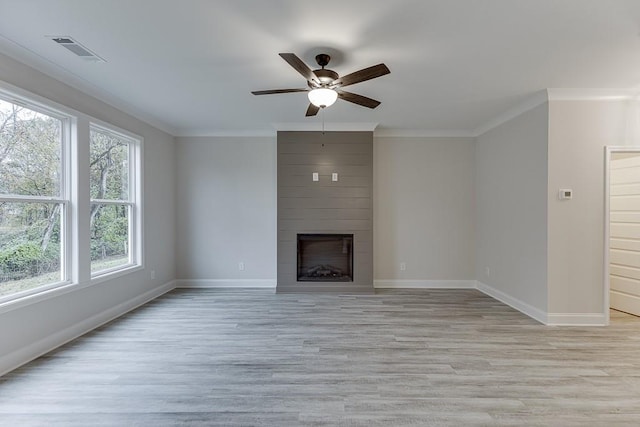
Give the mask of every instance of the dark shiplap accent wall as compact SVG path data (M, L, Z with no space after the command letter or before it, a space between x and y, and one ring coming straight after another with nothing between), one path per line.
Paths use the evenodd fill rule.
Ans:
M373 292L373 222L372 195L373 163L373 132L278 132L277 144L278 192L277 292ZM354 233L354 282L297 282L296 267L296 238L298 233ZM312 172L319 172L319 182L312 182ZM331 173L338 173L339 182L332 182Z

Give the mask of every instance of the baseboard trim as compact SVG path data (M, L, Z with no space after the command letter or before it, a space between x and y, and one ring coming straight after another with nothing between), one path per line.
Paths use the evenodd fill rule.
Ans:
M403 289L476 289L476 280L374 280L374 288ZM176 282L176 288L276 288L277 282L275 279L178 279Z
M545 325L554 326L599 326L606 325L605 316L601 313L586 313L582 314L560 313L547 313L482 282L474 280L374 280L374 289L475 289L515 309L537 321ZM276 279L178 279L175 288L267 288L276 289ZM287 293L286 289L280 293Z
M607 320L603 313L549 313L547 316L547 325L552 326L607 326Z
M175 281L171 281L144 293L135 298L117 305L84 320L56 333L6 355L0 359L0 376L18 368L51 351L99 327L125 314L174 289L175 287Z
M338 287L334 287L317 284L310 286L305 285L299 286L278 286L276 289L276 293L281 294L306 294L315 293L341 295L365 295L369 294L372 295L375 293L375 289L370 286L351 286L347 289L341 289Z
M609 306L614 309L627 313L637 313L637 307L640 307L640 298L639 296L611 289L610 288L609 297Z
M515 309L545 325L548 325L548 317L547 313L505 293L481 282L477 280L477 289L481 292Z
M176 288L272 288L276 288L276 279L178 279L176 282Z
M476 280L374 280L374 288L379 289L476 289Z

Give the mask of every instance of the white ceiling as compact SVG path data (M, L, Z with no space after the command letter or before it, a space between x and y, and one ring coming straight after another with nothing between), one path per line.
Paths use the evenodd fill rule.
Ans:
M496 117L547 88L640 88L640 0L325 0L321 1L287 0L0 0L0 51L176 135L249 134L272 133L277 126L320 126L321 116L304 118L308 102L304 93L261 96L250 95L251 90L305 87L305 80L277 55L281 52L294 52L313 67L313 57L326 47L339 54L329 67L343 75L384 61L392 74L349 87L350 91L383 101L374 111L342 101L324 111L327 124L378 123L378 130L421 134L472 134ZM70 36L107 60L103 63L85 62L44 36Z

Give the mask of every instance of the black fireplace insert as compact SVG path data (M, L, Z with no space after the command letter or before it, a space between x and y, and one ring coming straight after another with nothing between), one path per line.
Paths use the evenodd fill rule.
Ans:
M353 282L353 234L297 234L297 280L303 282Z

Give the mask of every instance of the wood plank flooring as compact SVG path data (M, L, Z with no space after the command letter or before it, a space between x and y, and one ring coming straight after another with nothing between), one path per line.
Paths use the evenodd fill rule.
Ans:
M356 296L275 294L269 290L176 290L0 379L0 426L440 426L478 425L483 426L618 426L640 425L640 319L613 311L611 327L545 327L510 308L474 290L396 290Z

